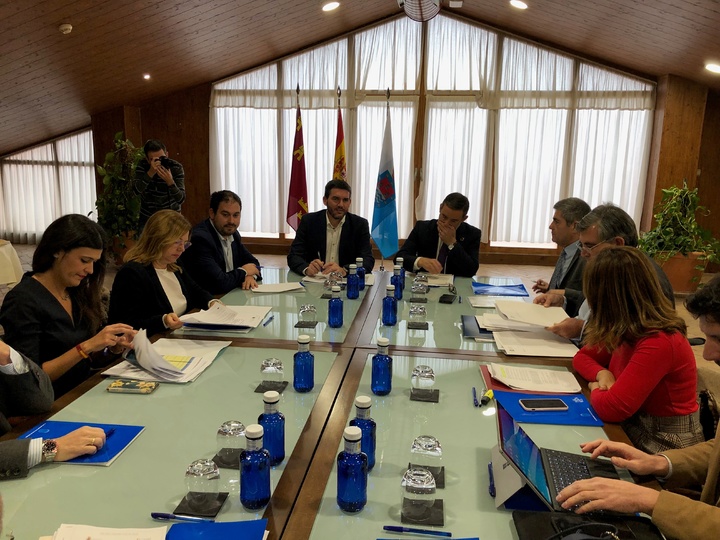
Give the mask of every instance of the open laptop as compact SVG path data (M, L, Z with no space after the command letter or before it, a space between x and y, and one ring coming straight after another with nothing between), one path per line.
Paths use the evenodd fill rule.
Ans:
M566 511L556 500L557 493L576 480L594 477L602 477L619 479L634 482L630 474L626 469L618 469L607 459L592 459L586 456L542 448L538 447L500 403L496 401L498 437L500 451L511 465L526 481L531 488L550 509L558 511Z

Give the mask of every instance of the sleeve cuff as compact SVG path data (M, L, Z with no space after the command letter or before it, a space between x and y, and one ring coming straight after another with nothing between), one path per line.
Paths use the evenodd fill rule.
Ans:
M35 438L30 441L28 452L27 463L28 469L32 468L40 463L42 459L42 448L43 440L40 438Z
M19 375L27 373L30 370L24 357L10 346L10 359L11 361L8 365L0 366L0 373L7 375Z

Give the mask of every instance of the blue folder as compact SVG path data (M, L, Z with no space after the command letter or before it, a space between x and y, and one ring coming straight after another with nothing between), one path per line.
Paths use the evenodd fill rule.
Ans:
M106 434L113 428L112 435L106 439L105 445L94 454L81 456L68 461L66 463L109 466L136 438L144 430L143 426L112 424L105 424L82 422L73 422L48 420L34 427L20 436L20 439L40 438L45 439L56 439L84 426L96 427L104 430Z
M494 390L494 398L499 401L509 414L518 422L541 424L596 426L602 427L604 424L583 394L550 394L524 393ZM519 403L519 399L539 399L537 398L562 399L567 405L569 410L548 412L536 411L526 411Z
M166 540L190 540L201 539L224 540L262 540L267 526L267 519L262 519L258 520L254 520L231 522L214 522L180 523L173 524L166 535Z
M473 282L471 283L473 290L476 295L497 296L506 296L525 297L530 296L523 284L505 285L495 285L483 283Z

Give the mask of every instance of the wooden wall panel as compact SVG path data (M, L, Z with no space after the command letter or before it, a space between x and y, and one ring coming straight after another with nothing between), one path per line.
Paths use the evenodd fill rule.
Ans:
M715 238L720 238L720 92L711 91L708 96L703 129L702 142L700 150L698 186L702 204L710 210L710 214L699 221L702 226L712 231Z

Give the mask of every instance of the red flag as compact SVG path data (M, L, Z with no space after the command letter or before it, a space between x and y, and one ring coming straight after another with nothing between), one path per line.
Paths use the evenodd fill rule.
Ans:
M342 180L347 181L346 157L344 135L342 116L340 108L338 106L338 122L335 153L334 157L333 180Z
M294 140L290 183L287 213L287 222L296 232L303 216L308 213L306 173L304 158L304 147L302 129L302 124L300 108L298 103L297 109L295 135Z

